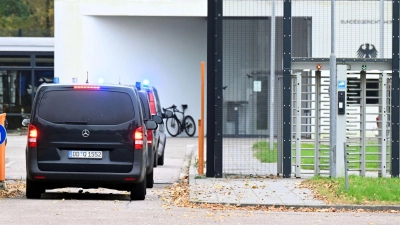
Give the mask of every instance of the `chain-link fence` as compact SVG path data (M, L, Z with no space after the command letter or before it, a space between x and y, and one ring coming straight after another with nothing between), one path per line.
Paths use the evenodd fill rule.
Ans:
M285 54L290 54L291 60L303 60L308 61L329 60L333 44L336 57L350 61L375 58L392 60L392 30L393 2L385 0L336 0L333 9L331 0L293 0L289 2L282 0L256 1L252 0L224 0L218 2L215 9L216 29L216 66L219 62L218 54L222 54L222 67L218 85L222 85L222 103L218 105L219 92L216 91L216 104L223 109L221 113L216 112L216 120L222 123L222 162L223 174L248 175L265 175L282 173L282 165L283 151L289 151L294 156L294 142L296 125L290 125L292 131L285 138L283 125L298 120L301 139L311 139L317 135L308 123L317 119L312 117L312 103L301 104L302 111L297 120L294 109L290 112L290 118L283 117L286 101L282 99L286 92L292 93L291 98L298 95L294 93L297 89L316 97L316 86L303 78L298 89L292 84L285 89L284 80ZM291 52L284 51L287 36L290 36ZM291 150L284 149L283 143L292 140ZM303 73L310 74L316 68L305 68ZM291 24L289 33L285 28L289 18ZM331 37L332 23L334 23L334 41ZM289 104L294 106L293 98ZM308 101L313 99L301 99L303 101ZM330 162L327 157L324 162ZM315 164L312 168L319 168ZM292 163L297 158L293 157ZM305 94L299 93L299 97ZM220 135L217 130L216 136Z

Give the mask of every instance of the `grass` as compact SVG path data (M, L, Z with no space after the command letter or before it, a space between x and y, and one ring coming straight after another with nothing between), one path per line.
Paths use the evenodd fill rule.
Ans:
M277 143L274 143L272 151L270 148L269 142L265 141L260 141L253 144L254 154L256 158L265 163L273 163L277 162L277 156L278 152ZM315 145L312 143L301 143L301 161L302 169L313 169L315 160L314 156L315 152ZM378 168L378 152L379 150L376 143L372 142L368 142L366 149L366 168ZM328 156L329 152L329 146L325 145L321 145L320 148L327 150L322 151L322 156ZM348 153L360 153L360 147L348 147ZM360 154L353 154L347 159L350 160L356 161L360 159ZM358 168L360 167L359 163L348 163L349 168ZM325 162L329 158L320 158L320 164L328 164ZM292 156L297 155L293 149ZM294 156L292 160L295 160ZM386 150L389 151L389 149Z
M275 143L273 144L273 148L271 151L270 147L269 142L264 141L260 141L253 144L253 148L255 151L254 156L262 162L267 163L277 162L277 143Z
M348 179L348 190L345 189L345 178L333 178L317 176L302 182L302 186L312 189L317 192L317 197L326 201L331 204L354 204L377 205L391 205L400 203L400 179L396 178L376 178L351 175Z

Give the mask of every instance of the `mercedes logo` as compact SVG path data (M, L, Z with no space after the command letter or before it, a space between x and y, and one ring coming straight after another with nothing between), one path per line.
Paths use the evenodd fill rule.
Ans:
M85 129L82 131L82 136L84 137L88 137L90 134L89 130Z

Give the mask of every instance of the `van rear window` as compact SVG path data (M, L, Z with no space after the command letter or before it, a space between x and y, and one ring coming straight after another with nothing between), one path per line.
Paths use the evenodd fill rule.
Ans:
M67 90L63 91L50 91L45 93L39 102L38 115L41 118L47 121L55 123L74 124L103 125L109 125L120 124L132 120L134 117L134 107L131 98L127 93L112 91L98 91L76 90Z

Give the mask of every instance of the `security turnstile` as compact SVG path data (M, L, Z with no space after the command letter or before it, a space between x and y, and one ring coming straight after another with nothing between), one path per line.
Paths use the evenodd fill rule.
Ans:
M345 136L347 165L349 173L356 173L362 176L368 175L368 173L376 173L381 176L386 176L390 167L390 131L391 99L390 94L391 74L386 72L360 71L348 71L346 82L346 106L344 127L337 127L337 131L344 130ZM297 178L307 174L319 175L329 174L330 162L330 118L329 71L302 71L292 75L292 158L293 172Z

